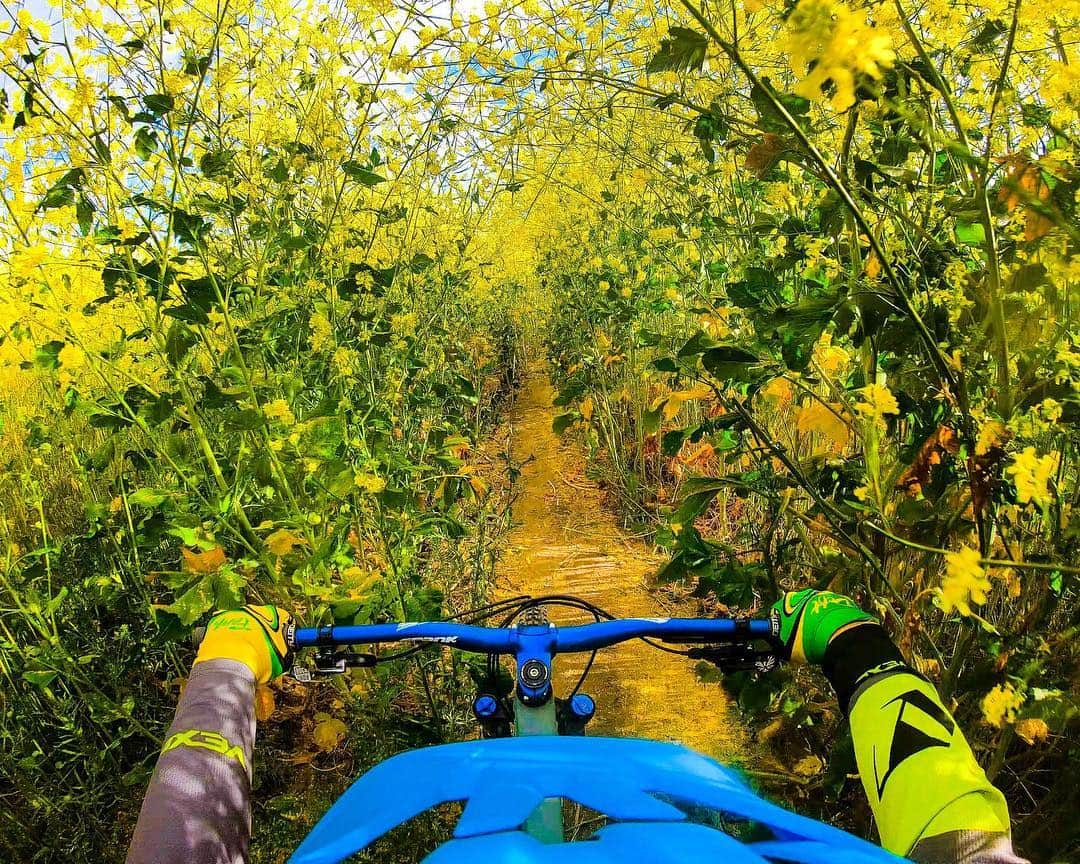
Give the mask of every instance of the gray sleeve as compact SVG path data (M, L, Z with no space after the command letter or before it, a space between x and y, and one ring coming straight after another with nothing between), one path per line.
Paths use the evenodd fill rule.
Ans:
M1004 833L972 830L968 831L954 831L925 838L919 841L908 855L909 859L920 864L1030 864L1027 860L1016 855L1013 849L1010 836Z
M126 860L128 864L243 864L246 860L251 829L250 802L251 761L255 731L254 676L248 667L237 661L219 659L199 663L193 667L146 794Z

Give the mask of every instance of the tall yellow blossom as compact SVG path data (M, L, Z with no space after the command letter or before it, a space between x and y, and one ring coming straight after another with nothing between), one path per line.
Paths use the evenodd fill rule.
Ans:
M12 253L10 260L11 276L16 279L27 279L33 276L37 267L44 262L48 254L47 249L41 243L19 249Z
M279 421L283 426L292 426L296 422L295 417L288 403L285 399L277 399L267 403L263 407L263 412L264 416L271 420Z
M970 603L984 604L991 586L981 562L981 558L977 550L962 545L959 551L946 553L947 572L939 590L940 606L947 614L955 609L966 616L971 614Z
M999 728L1015 719L1016 713L1023 703L1024 697L1010 684L997 685L989 691L983 699L981 705L984 717L988 723Z
M1030 502L1042 507L1047 505L1050 501L1049 481L1055 468L1055 458L1052 454L1042 457L1037 456L1035 448L1029 446L1014 457L1014 462L1005 470L1012 477L1016 487L1017 501L1022 504Z
M815 399L798 409L795 416L797 430L803 433L816 432L823 436L827 443L827 448L837 453L848 443L850 436L849 428L840 414L841 409L840 405L826 405Z
M825 333L814 347L814 360L823 374L835 378L850 362L850 356L844 348L832 344L832 334Z
M899 407L896 399L886 386L878 384L871 384L859 390L861 401L856 403L856 410L866 418L878 421L883 421L885 415L894 415L899 413Z
M854 104L856 76L861 75L876 79L893 64L895 56L889 34L868 25L862 13L853 11L843 3L832 0L800 0L788 20L788 34L786 46L794 72L806 75L794 88L797 94L809 99L823 99L823 88L829 83L833 89L829 104L837 111L845 111Z

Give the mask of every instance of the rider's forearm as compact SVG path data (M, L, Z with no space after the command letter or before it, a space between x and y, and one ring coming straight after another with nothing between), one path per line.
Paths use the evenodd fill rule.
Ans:
M1013 854L1009 833L1009 813L1003 796L987 779L955 721L943 705L934 687L904 663L902 656L879 625L868 624L838 635L829 645L823 665L849 717L860 776L875 817L884 848L926 864L1011 864L1023 861Z
M251 670L241 662L221 658L194 665L145 797L127 859L127 864L241 864L246 861L250 830L250 771L255 728L254 703L255 679Z

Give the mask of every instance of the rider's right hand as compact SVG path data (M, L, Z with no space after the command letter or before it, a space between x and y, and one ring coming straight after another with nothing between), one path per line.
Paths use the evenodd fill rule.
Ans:
M819 664L823 661L828 644L840 634L869 623L878 624L878 619L861 609L847 596L831 592L804 589L788 592L772 606L772 611L779 619L780 638L786 658L795 663Z

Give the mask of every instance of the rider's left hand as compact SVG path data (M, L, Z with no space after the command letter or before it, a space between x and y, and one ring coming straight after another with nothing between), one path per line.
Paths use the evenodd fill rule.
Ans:
M282 674L287 667L289 651L285 641L285 627L291 619L290 613L270 605L258 606L247 605L240 609L220 612L211 617L206 634L200 646L195 663L218 659L230 659L243 663L251 669L258 684L264 684Z

